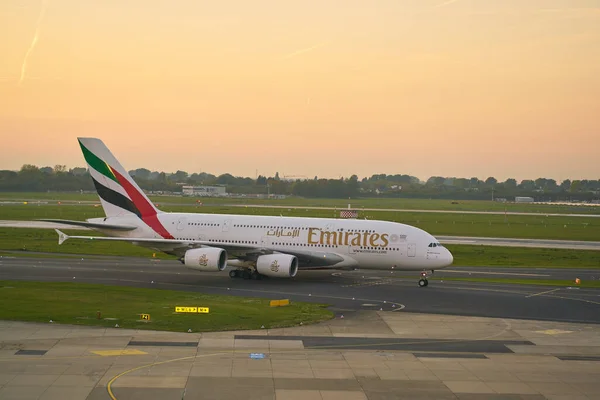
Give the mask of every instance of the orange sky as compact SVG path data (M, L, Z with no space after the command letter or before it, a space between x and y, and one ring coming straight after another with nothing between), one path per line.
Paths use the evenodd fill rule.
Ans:
M154 170L223 173L239 175L272 174L328 177L404 173L425 179L432 175L467 177L583 179L600 179L600 0L307 0L300 2L275 0L171 1L7 0L0 2L0 130L2 141L1 169L18 169L22 164L83 166L76 136L100 136L128 169L144 167Z

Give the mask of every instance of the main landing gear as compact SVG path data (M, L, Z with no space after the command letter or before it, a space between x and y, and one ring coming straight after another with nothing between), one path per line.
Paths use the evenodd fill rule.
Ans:
M230 270L229 273L230 278L242 278L246 280L258 280L267 279L267 276L263 275L259 273L255 270L247 268L243 269L238 269Z
M421 279L419 279L418 283L419 287L424 287L428 286L427 271L423 271L421 274ZM433 274L434 273L434 269L430 272Z

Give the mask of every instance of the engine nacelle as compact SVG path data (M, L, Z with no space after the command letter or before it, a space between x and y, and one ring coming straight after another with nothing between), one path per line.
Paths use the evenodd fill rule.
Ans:
M227 264L227 254L225 250L218 248L207 247L205 248L197 248L186 251L183 262L186 267L200 271L215 272L224 270Z
M270 255L265 255L259 256L256 262L256 268L258 273L271 277L292 278L296 276L298 269L298 260L294 255L278 254L272 254Z

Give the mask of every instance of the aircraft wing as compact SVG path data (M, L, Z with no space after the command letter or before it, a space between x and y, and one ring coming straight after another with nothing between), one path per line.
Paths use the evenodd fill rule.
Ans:
M58 229L55 229L59 236L59 245L70 239L97 240L130 242L129 243L153 245L167 245L172 246L175 248L185 247L192 248L202 246L206 246L226 248L217 242L204 241L198 240L182 240L174 239L152 238L113 237L109 236L71 236L64 233ZM256 247L242 244L226 244L227 248L230 248L238 250L245 249L253 249Z
M183 253L189 249L205 246L222 248L228 252L233 254L241 259L250 260L255 260L259 255L278 253L293 255L297 257L300 265L303 268L332 266L345 260L344 258L333 252L290 250L281 251L266 247L254 246L246 244L221 243L212 241L194 240L186 240L151 238L135 238L119 237L97 236L69 236L57 229L55 229L59 236L59 245L70 239L97 240L102 240L128 242L134 244L145 245L149 247L159 247L167 246L176 252Z
M94 229L106 229L122 231L129 231L137 229L137 226L119 225L113 224L97 223L81 221L70 220L54 219L39 219L38 221L50 222L55 223L66 225L70 225L84 227Z

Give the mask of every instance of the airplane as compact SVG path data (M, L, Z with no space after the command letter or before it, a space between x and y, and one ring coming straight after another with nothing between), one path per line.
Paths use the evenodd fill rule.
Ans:
M422 271L417 284L421 287L428 286L428 273L452 265L453 255L434 236L416 227L400 223L376 220L266 216L165 212L158 210L100 139L79 137L78 140L106 217L79 221L55 219L44 219L44 221L87 227L107 236L69 236L57 229L60 244L69 239L124 241L176 256L186 267L200 271L224 271L227 266L231 267L229 274L230 278L261 279L269 277L294 278L299 271L311 269L365 269L399 271Z

